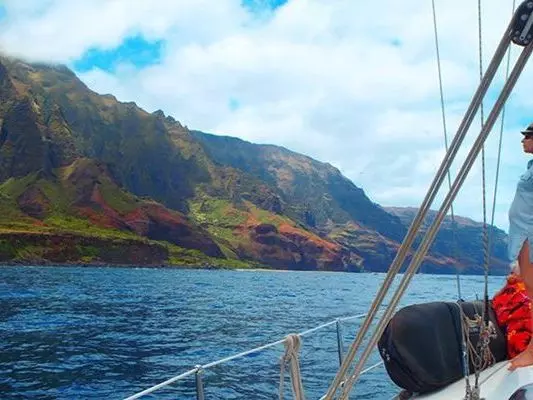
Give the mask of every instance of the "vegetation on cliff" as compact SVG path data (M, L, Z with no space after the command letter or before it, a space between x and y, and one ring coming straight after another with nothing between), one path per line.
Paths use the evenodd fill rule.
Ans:
M204 265L228 267L260 266L278 268L351 271L386 270L405 234L408 218L395 210L387 210L374 203L356 186L332 166L276 146L252 144L238 139L191 131L159 110L151 114L130 103L121 103L111 95L99 95L91 91L67 67L27 63L0 56L0 261L30 263L99 263L149 265ZM475 273L482 247L473 242L453 255L449 253L449 234L441 235L424 264L425 271L450 272L457 266ZM494 257L496 268L504 268L503 255L498 250ZM498 235L497 246L501 246L506 236Z

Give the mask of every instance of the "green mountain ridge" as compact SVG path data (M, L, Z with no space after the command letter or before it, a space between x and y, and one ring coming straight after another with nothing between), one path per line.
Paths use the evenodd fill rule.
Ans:
M150 114L131 103L121 103L113 95L100 95L90 90L67 67L28 63L0 56L0 244L0 262L45 263L59 262L112 264L244 266L314 270L360 271L385 271L392 260L408 227L408 215L379 206L334 167L278 146L254 144L235 138L192 131L160 110ZM446 231L438 239L423 265L424 272L450 273L457 266L467 272L480 273L477 239L453 254L447 253L449 241ZM505 241L505 235L499 235L495 243L498 249L493 258L494 272L504 273L505 260L499 250Z
M398 241L402 239L406 232L405 227L397 217L388 213L378 205L371 202L363 191L342 175L339 170L329 164L320 162L278 146L268 145L256 145L236 138L220 136L193 131L192 135L203 145L206 152L214 161L222 165L228 165L247 172L277 187L283 199L288 199L286 213L305 224L315 227L331 224L344 224L352 221L356 221Z
M496 272L506 273L509 269L509 263L507 259L507 236L504 231L494 226L486 225L486 238L483 223L474 221L472 219L454 215L453 221L450 215L446 215L442 223L434 243L431 248L431 252L438 255L460 255L454 263L456 267L470 271L476 266L476 272L480 272L485 266L486 261L484 252L485 240L491 242L491 261L489 269ZM418 208L408 207L386 207L387 211L399 217L403 224L409 226L418 212ZM422 225L421 233L415 241L415 247L419 244L422 236L427 230L437 215L436 211L430 210Z

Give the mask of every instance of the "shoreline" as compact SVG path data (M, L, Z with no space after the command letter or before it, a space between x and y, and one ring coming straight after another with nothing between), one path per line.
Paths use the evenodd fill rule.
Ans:
M216 271L221 270L241 272L278 272L282 273L295 272L311 272L334 273L365 274L386 274L386 271L373 271L369 270L356 272L352 271L320 270L304 270L272 268L251 267L249 268L220 266L200 265L184 265L150 264L144 265L122 264L98 263L64 263L42 262L6 262L4 261L0 263L0 269L8 267L30 267L45 268L49 267L70 268L113 268L136 269L163 269L196 270ZM436 273L438 272L425 273L419 272L420 275L455 276L456 272L444 273ZM483 273L476 274L470 273L459 273L459 277L476 276L483 276ZM492 273L488 276L497 277L505 277L507 274ZM404 275L401 271L398 275Z

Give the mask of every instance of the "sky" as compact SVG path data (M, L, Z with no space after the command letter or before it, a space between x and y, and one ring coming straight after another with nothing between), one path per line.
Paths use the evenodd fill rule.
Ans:
M446 151L440 97L431 0L380 1L344 0L5 0L0 1L0 51L29 60L68 64L91 89L102 94L111 93L121 101L131 101L150 112L161 109L191 129L237 137L256 143L279 145L335 166L375 202L383 206L420 206ZM448 141L452 140L480 79L477 0L435 0ZM533 99L529 91L533 81L533 60L527 66L507 104L503 127L501 162L496 198L495 225L507 231L507 212L513 198L518 178L530 157L522 152L520 131L533 120ZM481 1L481 69L487 68L512 14L513 0ZM454 203L455 214L483 221L482 166L479 158ZM491 221L501 121L496 123L485 148L487 221ZM452 168L452 180L480 130L481 118L477 116ZM488 115L505 77L504 61L484 104L484 116ZM447 189L445 184L432 208L437 209ZM512 46L511 66L522 48Z

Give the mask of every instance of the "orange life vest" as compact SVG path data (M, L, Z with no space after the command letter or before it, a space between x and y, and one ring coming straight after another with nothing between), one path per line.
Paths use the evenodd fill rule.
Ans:
M509 360L524 351L530 342L532 333L531 306L531 302L527 294L525 284L518 274L512 273L508 276L505 286L493 297L492 304L499 325L506 330L507 346L507 353Z

